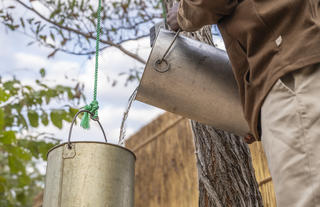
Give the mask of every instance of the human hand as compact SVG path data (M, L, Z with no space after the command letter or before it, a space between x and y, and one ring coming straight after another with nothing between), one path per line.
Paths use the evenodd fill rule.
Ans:
M251 144L256 141L256 140L252 134L248 134L244 137L244 141L248 144Z
M167 23L170 27L172 30L176 31L180 29L180 27L177 20L177 16L179 8L179 3L175 3L172 7L168 12L167 17Z

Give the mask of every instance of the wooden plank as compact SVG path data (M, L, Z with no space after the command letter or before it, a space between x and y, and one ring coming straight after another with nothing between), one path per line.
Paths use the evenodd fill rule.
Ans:
M257 178L258 183L261 183L260 187L260 191L262 195L264 204L265 207L276 207L276 202L274 190L273 185L271 178L270 172L268 168L267 160L262 147L261 142L256 142L250 145L249 145L251 153L253 166L255 170L256 180ZM262 183L261 184L262 181L266 181Z
M198 182L195 156L194 151L194 146L190 127L187 119L182 119L178 116L169 113L165 113L135 134L126 142L126 146L130 149L134 149L138 146L144 143L145 140L155 135L158 135L142 147L136 149L135 153L137 157L136 166L135 195L135 207L165 207L198 206ZM180 121L176 122L172 128L172 123L180 119Z

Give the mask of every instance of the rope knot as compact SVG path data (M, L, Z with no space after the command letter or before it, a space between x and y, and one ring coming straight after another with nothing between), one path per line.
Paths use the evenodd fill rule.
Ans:
M99 105L97 101L95 100L93 100L90 104L85 106L84 109L89 111L93 114L95 115L91 116L90 114L90 118L96 120L94 119L98 119L98 113ZM88 129L90 128L89 121L90 121L89 118L89 113L85 112L83 117L82 118L80 126L84 128L84 129Z

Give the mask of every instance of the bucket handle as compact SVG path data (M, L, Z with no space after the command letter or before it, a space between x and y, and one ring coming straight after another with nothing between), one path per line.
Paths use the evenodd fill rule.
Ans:
M70 149L72 148L71 141L71 137L73 126L75 123L76 119L80 113L82 113L86 112L90 114L90 118L98 123L100 127L104 137L105 141L108 142L106 136L105 132L98 118L91 118L95 115L93 113L87 110L81 110L77 112L74 117L71 124L69 132L68 141L68 148Z
M168 71L170 67L170 65L165 58L172 47L178 36L181 31L181 29L179 29L176 33L172 41L164 53L162 57L156 60L154 64L154 69L158 72L163 73ZM161 69L161 64L163 63L166 65L162 68Z

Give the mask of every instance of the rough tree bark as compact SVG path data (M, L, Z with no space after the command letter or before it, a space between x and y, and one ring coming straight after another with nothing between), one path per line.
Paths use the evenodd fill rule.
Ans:
M210 126L204 125L195 121L191 121L192 131L193 129L197 159L197 163L199 182L199 207L252 207L263 206L262 199L257 182L255 177L248 145L244 142L242 137L239 137L224 131L217 130ZM211 26L205 26L205 27L196 32L183 32L182 34L194 39L195 39L214 46L211 33ZM174 0L165 0L164 2L167 10L172 7Z

